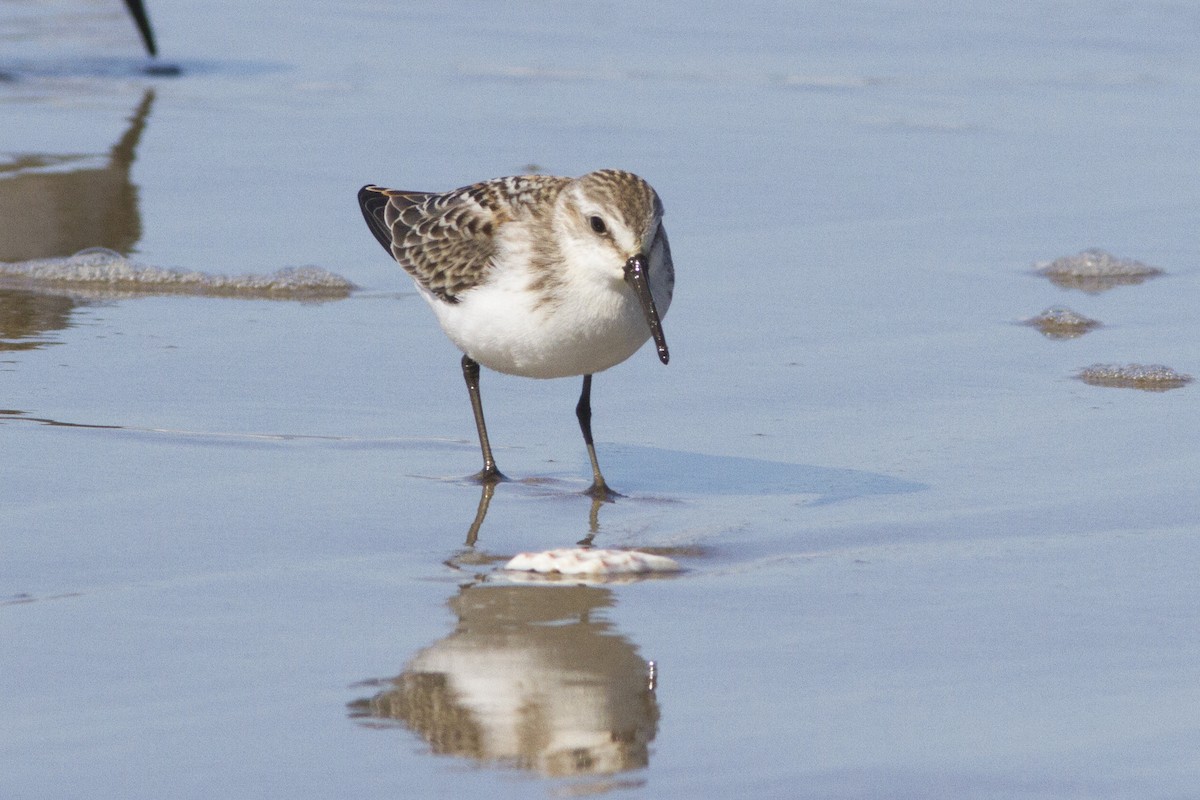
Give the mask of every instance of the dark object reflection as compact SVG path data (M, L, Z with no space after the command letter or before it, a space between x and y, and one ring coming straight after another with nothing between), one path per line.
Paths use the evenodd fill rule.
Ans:
M62 168L83 156L29 155L18 157L14 163L0 166L0 217L4 230L0 238L0 261L11 262L69 256L88 247L101 246L126 254L142 236L136 186L130 181L130 169L154 99L153 89L147 89L130 119L130 126L111 149L105 167ZM84 303L77 297L11 287L0 287L0 351L35 349L54 342L43 334L69 327L73 309Z
M12 351L37 349L56 342L44 335L51 331L62 330L69 326L70 315L78 303L74 299L64 296L0 288L0 351Z
M130 119L130 126L109 152L107 164L101 167L65 168L74 160L92 159L83 156L27 155L18 157L14 163L0 166L0 218L3 222L3 234L0 238L0 260L9 262L68 256L86 248L100 246L127 255L141 236L141 223L137 200L137 187L130 181L130 169L154 100L154 91L148 88Z
M382 682L387 687L373 696L350 703L350 715L366 724L397 721L423 738L436 754L460 756L480 762L516 767L549 776L610 775L647 766L648 744L656 736L659 711L648 669L631 642L613 631L602 610L615 604L611 590L596 587L549 585L470 585L448 602L459 621L453 633L419 652L398 677Z

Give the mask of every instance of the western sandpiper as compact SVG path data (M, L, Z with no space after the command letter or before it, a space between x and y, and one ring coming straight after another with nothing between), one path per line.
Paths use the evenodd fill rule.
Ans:
M653 336L661 363L669 362L661 321L671 302L675 276L659 196L644 179L625 171L601 170L576 178L530 175L492 179L444 193L401 191L366 185L357 195L365 220L377 240L411 276L449 338L463 352L462 369L471 400L484 464L477 478L487 484L503 479L491 452L479 392L480 364L506 374L537 378L584 376L576 413L594 474L588 494L605 500L612 496L599 467L592 438L590 396L592 375L624 361Z

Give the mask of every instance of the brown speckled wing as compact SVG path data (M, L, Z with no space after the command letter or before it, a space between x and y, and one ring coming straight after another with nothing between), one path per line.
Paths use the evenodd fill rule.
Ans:
M524 214L529 208L548 199L552 200L566 180L547 176L519 176L486 181L442 194L394 190L368 184L359 191L359 203L368 226L379 242L420 285L446 302L458 302L458 295L472 288L485 279L495 253L495 234L501 225Z

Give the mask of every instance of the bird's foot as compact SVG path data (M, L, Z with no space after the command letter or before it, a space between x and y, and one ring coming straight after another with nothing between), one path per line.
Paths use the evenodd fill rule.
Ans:
M469 480L475 483L483 485L494 485L501 482L508 482L510 479L502 473L494 465L485 468L467 478Z
M592 485L584 492L584 494L599 502L615 502L616 499L625 496L620 493L613 490L602 479L594 481Z

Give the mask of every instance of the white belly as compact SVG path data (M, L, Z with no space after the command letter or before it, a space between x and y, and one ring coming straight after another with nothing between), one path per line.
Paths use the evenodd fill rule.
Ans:
M559 303L535 307L536 296L521 286L507 286L498 281L462 294L460 303L448 304L424 292L444 331L460 350L482 365L499 372L532 378L554 378L599 373L627 359L647 341L651 331L633 291L622 283L615 283L611 290L578 296L565 295ZM671 299L665 296L658 307L662 315Z

